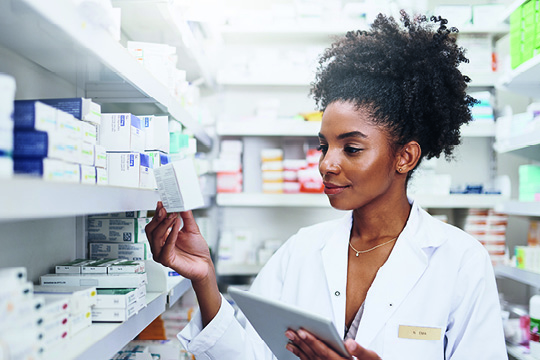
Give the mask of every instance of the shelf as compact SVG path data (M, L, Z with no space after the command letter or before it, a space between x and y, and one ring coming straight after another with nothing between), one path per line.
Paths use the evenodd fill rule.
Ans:
M277 24L249 25L226 25L221 28L221 33L226 41L235 40L246 40L250 41L263 39L274 40L298 40L302 41L317 40L322 40L326 41L331 40L336 36L344 36L348 31L355 30L369 30L369 26L363 22L331 24L321 24L320 21L315 24L303 24L299 23ZM508 33L509 29L508 25L504 24L496 26L464 26L459 28L459 34L487 34L502 35Z
M540 128L517 136L503 139L498 139L494 145L494 149L499 153L511 153L531 159L540 160Z
M122 0L112 0L113 7L121 9L122 17L122 30L131 40L136 41L159 43L167 44L177 48L178 65L187 72L189 82L202 78L209 87L214 87L215 81L209 63L198 42L188 40L193 35L186 21L181 20L181 15L171 1L144 1ZM185 45L189 42L190 46Z
M154 209L159 198L158 192L153 190L107 186L88 185L46 181L40 179L18 176L11 179L0 179L0 198L2 199L0 207L0 220L32 219L37 218L46 218L129 211Z
M53 359L75 359L82 360L109 359L126 344L133 339L156 318L166 310L166 293L147 293L147 307L139 311L139 313L122 323L94 323L88 328L83 330L64 343L54 348L45 355L44 360Z
M511 215L528 216L540 216L540 202L533 202L511 201L501 203L499 206L496 207L496 211Z
M218 261L217 263L217 267L216 271L219 276L253 276L257 275L264 265L256 264L232 264L230 263L224 264Z
M217 205L221 206L240 207L331 207L326 195L322 194L273 194L251 193L242 193L232 194L222 193L217 195ZM419 205L425 208L492 208L504 201L505 197L498 195L480 195L454 194L445 196L435 195L411 195L415 198Z
M316 121L305 121L293 119L279 119L275 121L260 121L253 118L253 121L219 122L217 124L216 130L218 135L223 136L300 136L304 137L311 136L316 137L320 129L321 123Z
M302 74L296 74L289 76L282 76L284 75L274 76L242 75L234 74L224 71L219 71L217 77L217 83L221 85L230 86L288 86L309 87L311 83L315 80L315 74L306 74L302 76Z
M535 358L530 355L529 349L523 346L507 344L507 350L508 354L515 358L519 360L535 360Z
M176 303L191 287L191 281L181 276L176 276L174 277L168 277L167 282L168 285L167 300L168 307L170 307Z
M505 9L500 20L506 23L509 23L509 19L512 13L519 8L522 4L526 2L528 0L514 0L509 3L509 4Z
M321 123L316 121L304 121L293 119L279 119L275 121L261 121L254 119L251 121L233 121L229 122L223 121L217 123L216 131L219 136L296 136L307 137L311 136L316 137L320 129ZM491 137L495 135L495 126L494 122L474 122L474 121L462 128L462 135L465 137Z
M524 270L509 266L505 266L501 265L494 268L496 277L502 277L514 280L521 283L532 286L536 287L540 287L540 273L535 273L530 271Z
M46 354L44 360L53 359L106 359L110 358L127 343L133 339L156 318L175 303L191 286L191 282L184 278L180 277L168 278L168 290L165 292L148 292L146 297L148 305L138 313L123 323L94 323L88 328L83 330L65 343L55 348L50 352Z
M536 56L520 65L501 77L498 85L511 92L535 98L540 97L540 83L536 80L540 78L540 56Z
M201 143L210 147L213 141L201 125L186 112L172 96L166 86L160 82L103 29L88 22L72 0L58 0L53 7L47 2L39 0L22 0L18 1L5 1L0 4L0 45L18 54L50 71L74 86L81 86L85 80L107 78L106 82L98 82L102 86L97 88L94 82L88 84L93 86L85 96L90 97L98 103L111 102L110 89L116 94L113 100L119 103L131 103L150 102L155 104L192 131ZM115 90L119 84L128 85L126 89Z

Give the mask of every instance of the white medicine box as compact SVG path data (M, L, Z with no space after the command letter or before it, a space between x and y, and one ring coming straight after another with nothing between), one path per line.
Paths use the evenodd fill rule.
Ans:
M199 180L195 170L193 160L189 158L185 158L154 169L154 173L160 197L167 212L174 212L190 210L204 206L204 202L200 187Z
M168 116L151 116L140 116L146 136L145 147L146 151L158 150L167 153L169 153L170 146L169 145L170 140L169 137L169 120Z
M128 113L117 113L115 114L102 114L98 135L98 143L103 146L104 146L107 152L125 152L129 151L138 152L143 152L145 145L145 134L140 118Z
M138 188L140 179L140 154L133 152L108 152L107 157L108 185Z

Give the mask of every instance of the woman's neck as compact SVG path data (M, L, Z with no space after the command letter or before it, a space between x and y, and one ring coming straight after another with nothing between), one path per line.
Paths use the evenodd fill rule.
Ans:
M363 244L378 243L393 238L398 237L405 226L410 213L411 207L406 196L404 196L392 201L386 201L381 204L373 203L357 209L353 210L353 225L351 229L351 242L353 239L358 243Z

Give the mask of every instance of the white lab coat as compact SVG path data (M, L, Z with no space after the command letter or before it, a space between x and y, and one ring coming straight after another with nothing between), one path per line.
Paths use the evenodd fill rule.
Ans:
M490 360L507 359L499 303L494 274L488 254L478 241L461 230L435 219L413 203L409 218L387 261L379 270L367 294L364 311L356 337L359 344L379 354L383 360L404 359ZM250 291L297 306L332 319L340 335L344 336L345 320L348 244L352 221L352 213L348 213L345 217L304 228L288 240L269 261L254 281ZM184 347L199 359L240 360L257 359L273 359L272 354L248 323L245 330L235 318L233 308L224 299L218 315L203 329L198 314L178 336ZM441 329L439 340L422 340L399 337L398 332L400 325Z

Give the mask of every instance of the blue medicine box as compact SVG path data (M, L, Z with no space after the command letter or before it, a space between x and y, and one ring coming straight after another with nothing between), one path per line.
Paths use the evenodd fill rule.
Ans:
M56 127L56 108L34 100L16 100L14 103L14 112L13 116L15 129L23 129L49 131L55 131Z
M14 172L18 174L29 174L42 176L44 172L44 162L43 158L14 158Z
M42 102L72 115L79 120L83 120L99 124L101 117L101 106L93 102L89 99L83 98L60 98L58 99L45 99L39 100Z
M168 164L170 161L170 156L168 154L160 153L160 160L161 166Z
M48 156L49 146L49 137L47 133L43 131L14 131L14 143L13 154L14 158L18 157L27 158L43 158Z

